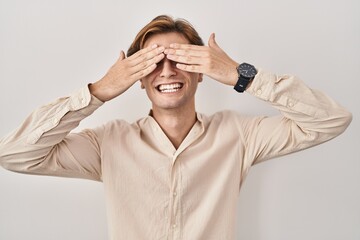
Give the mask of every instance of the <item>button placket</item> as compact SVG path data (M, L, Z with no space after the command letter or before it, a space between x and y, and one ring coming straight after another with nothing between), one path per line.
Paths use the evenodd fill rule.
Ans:
M178 155L177 156L177 152L175 152L172 157L173 160L171 172L171 178L170 199L170 204L171 204L169 216L171 217L169 224L172 231L173 237L175 236L177 231L179 231L179 201L179 194L178 190L180 177L179 174L179 163L177 159Z

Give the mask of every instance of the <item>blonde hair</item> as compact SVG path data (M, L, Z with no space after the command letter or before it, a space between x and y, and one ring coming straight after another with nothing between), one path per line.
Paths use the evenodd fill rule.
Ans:
M155 18L144 27L140 31L136 36L133 42L129 48L127 52L128 57L135 53L144 47L145 42L151 36L158 34L175 32L180 34L184 36L188 40L190 44L199 45L204 45L203 41L197 32L194 28L189 22L184 19L175 19L167 15L160 15Z

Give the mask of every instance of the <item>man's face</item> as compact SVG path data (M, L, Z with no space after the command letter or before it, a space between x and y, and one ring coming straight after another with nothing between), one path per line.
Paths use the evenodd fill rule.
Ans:
M194 98L198 83L202 80L202 74L186 72L176 68L176 62L171 61L165 57L163 60L157 64L157 68L152 73L141 79L142 87L146 89L147 94L152 103L153 110L179 109L181 108L194 107L195 102ZM168 48L171 43L189 44L185 37L178 33L167 33L163 34L156 34L150 37L145 43L144 47L152 46L154 44Z

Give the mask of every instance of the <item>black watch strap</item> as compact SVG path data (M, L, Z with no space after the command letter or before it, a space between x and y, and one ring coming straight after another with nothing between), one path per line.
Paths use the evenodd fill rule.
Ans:
M247 86L251 80L252 79L246 78L240 75L238 80L235 86L234 87L234 88L236 91L241 93L245 91L247 87Z
M257 73L257 72L256 68L252 65L247 63L242 63L237 67L238 77L239 75L238 80L234 87L234 88L236 91L241 93L245 91L248 85L254 78Z

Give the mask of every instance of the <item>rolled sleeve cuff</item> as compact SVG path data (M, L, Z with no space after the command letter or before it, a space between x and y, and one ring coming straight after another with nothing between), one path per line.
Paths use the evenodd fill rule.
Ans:
M45 106L34 112L33 115L35 121L42 122L27 138L27 143L31 144L35 144L45 132L47 132L53 129L58 126L65 115L71 112L75 113L73 117L73 121L79 122L86 117L90 115L98 108L104 103L95 97L96 96L91 95L88 86L86 86L73 93L68 97L61 98L57 100L53 103Z

